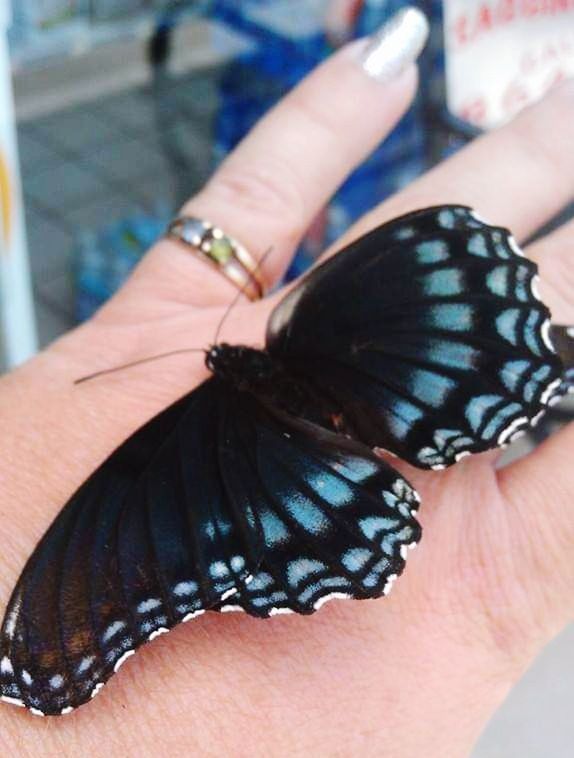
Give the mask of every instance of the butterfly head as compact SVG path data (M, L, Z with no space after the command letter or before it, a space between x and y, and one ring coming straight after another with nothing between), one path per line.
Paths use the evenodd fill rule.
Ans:
M252 385L269 380L273 375L276 369L272 360L268 353L251 347L222 343L212 346L206 353L205 363L208 369L216 375L238 386Z

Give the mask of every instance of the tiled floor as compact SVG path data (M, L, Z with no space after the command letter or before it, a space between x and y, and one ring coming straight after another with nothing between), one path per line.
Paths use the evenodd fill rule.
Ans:
M157 86L128 92L67 109L20 125L18 129L30 255L41 345L45 344L74 324L74 284L72 274L73 249L77 236L86 230L98 230L138 210L152 212L161 204L167 209L174 209L201 184L209 172L211 161L210 123L216 102L215 73L203 71L201 75L160 82Z

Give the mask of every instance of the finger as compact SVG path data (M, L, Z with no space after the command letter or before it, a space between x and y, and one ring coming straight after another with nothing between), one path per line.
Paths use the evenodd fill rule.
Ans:
M498 472L499 486L509 506L508 513L512 531L516 536L515 550L533 602L546 609L544 622L552 634L571 618L574 608L571 588L574 581L574 513L571 508L574 492L574 469L571 464L574 451L574 423L571 423L529 454ZM574 323L574 222L571 221L554 232L529 246L526 253L539 264L541 275L541 292L552 311L555 323Z
M553 321L558 324L574 324L574 221L570 221L551 234L528 246L526 254L538 264L541 277L541 292L542 298L551 308Z
M567 81L555 89L542 101L524 111L512 122L481 137L361 219L337 245L345 244L385 221L414 209L445 203L459 203L471 206L490 222L509 227L519 239L525 239L552 217L574 197L574 152L571 147L574 134L574 81Z
M417 73L413 63L426 39L426 21L420 12L410 11L415 15L402 14L404 18L392 34L387 34L378 44L379 63L366 72L364 61L365 51L372 39L352 43L319 67L259 123L255 129L228 158L203 190L184 207L185 213L210 220L239 241L258 259L271 247L273 251L263 265L261 274L268 285L273 283L286 267L295 246L318 212L345 178L394 126L411 101L416 87ZM165 293L172 299L187 303L193 299L197 304L228 303L233 286L177 242L162 240L141 265L132 285L153 288L154 295ZM385 82L376 76L385 73Z

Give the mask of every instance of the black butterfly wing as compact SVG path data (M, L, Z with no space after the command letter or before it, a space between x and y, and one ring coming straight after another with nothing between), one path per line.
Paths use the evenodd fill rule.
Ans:
M265 616L279 609L310 613L328 592L361 598L382 595L403 568L406 546L418 540L420 530L413 516L419 498L395 472L361 446L264 407L250 394L236 390L214 377L137 431L107 459L74 495L46 533L24 569L10 601L0 635L0 695L3 700L26 707L38 714L59 715L89 701L129 656L143 643L204 611L234 602L255 615Z
M553 325L551 331L552 340L563 363L564 367L562 390L562 394L569 392L574 392L574 326Z
M260 565L263 542L251 508L244 504L249 480L223 480L219 472L225 461L218 441L225 423L226 389L212 378L140 429L111 455L72 497L42 539L22 573L9 604L0 635L0 696L6 701L26 706L36 713L55 714L64 713L89 700L137 647L178 623L190 619L237 591L244 579ZM226 443L234 449L237 467L246 470L241 447L227 428Z
M371 446L384 448L419 467L444 468L470 452L479 452L505 443L537 419L561 387L561 365L550 339L550 313L538 299L536 265L522 256L508 231L482 223L468 207L448 206L417 211L376 229L310 273L274 310L268 326L267 349L302 381L307 381L330 408L333 426Z
M248 419L237 415L235 434L244 438L249 455L248 481L256 483L257 492L252 493L264 538L265 548L260 568L238 593L220 606L219 610L243 610L256 617L292 612L311 614L331 597L374 598L387 593L404 567L408 546L414 546L420 537L420 528L415 518L419 503L418 495L399 474L363 446L307 423L294 420L284 415L252 406L248 411Z

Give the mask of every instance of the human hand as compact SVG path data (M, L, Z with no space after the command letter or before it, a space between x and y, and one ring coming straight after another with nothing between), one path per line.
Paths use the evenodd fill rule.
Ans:
M493 454L472 457L444 473L424 473L400 466L423 496L424 538L390 599L368 603L333 603L311 618L287 617L261 622L244 617L206 616L146 647L90 706L64 719L38 722L11 708L0 708L0 732L8 750L18 754L177 755L185 753L247 755L465 755L488 717L534 655L571 615L573 520L567 512L574 485L569 463L574 437L570 427L520 462L497 473ZM163 240L152 250L123 290L93 319L1 382L0 409L7 435L2 450L3 595L6 599L26 556L67 497L109 451L144 420L203 379L206 372L198 355L179 356L74 388L72 380L87 373L175 348L208 346L234 290L223 278L171 241ZM408 103L415 86L414 67L384 86L366 78L346 50L315 73L255 130L185 211L214 220L258 256L274 246L261 271L267 282L276 281L308 223L349 170L382 138ZM489 134L369 214L336 247L385 220L412 209L444 202L469 203L490 221L510 227L524 239L574 195L574 157L569 150L574 93L570 83L500 131ZM543 295L560 322L574 322L571 252L574 230L571 224L526 250L541 265ZM227 322L222 337L249 344L260 342L275 296L254 305L238 305ZM554 128L552 143L547 140L548 123Z

